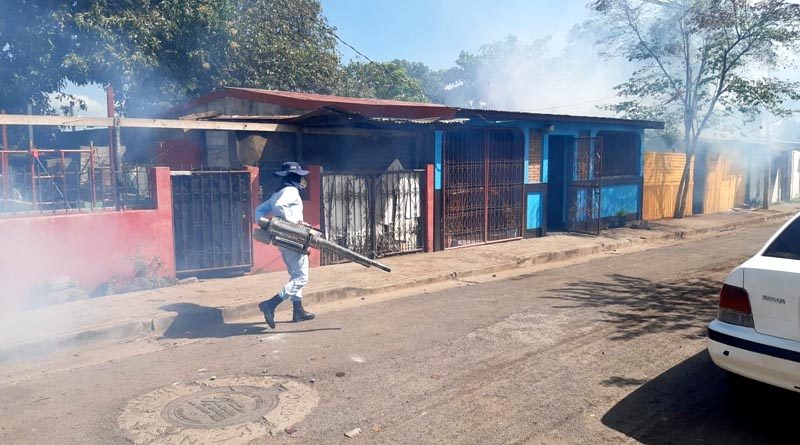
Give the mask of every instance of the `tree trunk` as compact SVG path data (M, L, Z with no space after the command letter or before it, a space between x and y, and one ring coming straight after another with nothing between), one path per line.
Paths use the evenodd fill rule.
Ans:
M694 113L688 107L685 111L684 122L684 140L685 164L679 185L673 218L678 219L683 218L685 214L686 200L688 193L693 155L695 150L695 144L692 137L693 133L692 131L694 119Z
M684 155L686 159L677 194L677 199L673 218L678 219L683 218L685 214L687 196L688 196L691 168L693 156L693 152L688 152Z

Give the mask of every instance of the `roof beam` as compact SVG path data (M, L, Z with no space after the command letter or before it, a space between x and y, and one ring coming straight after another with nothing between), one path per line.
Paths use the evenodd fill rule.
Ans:
M324 135L353 136L360 136L364 137L377 136L404 137L416 137L416 132L419 130L409 130L373 129L345 128L339 127L328 127L326 128L304 128L301 130L303 134Z
M120 127L133 128L147 128L193 130L246 131L275 132L294 132L298 129L293 125L266 123L208 121L162 119L93 117L57 116L27 115L10 115L0 114L0 125L37 126L90 127L114 127L117 119Z

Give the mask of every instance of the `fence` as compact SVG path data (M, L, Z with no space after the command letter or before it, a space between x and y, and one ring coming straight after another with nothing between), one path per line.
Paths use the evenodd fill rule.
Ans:
M94 147L86 149L64 150L0 150L0 215L17 214L87 212L111 209L150 209L154 206L147 166L126 165L120 172L115 172L110 164L98 162Z
M702 207L703 213L716 213L728 211L736 205L744 203L745 187L744 174L738 170L730 160L719 156L717 159L709 160L706 167L707 171Z
M686 158L684 154L646 152L644 158L644 183L643 206L643 220L655 220L673 217L677 201L677 195L680 182L686 162ZM694 182L690 179L686 200L684 216L692 215L692 209ZM690 178L694 178L694 161L690 171Z
M424 244L422 218L423 196L422 180L424 171L389 171L378 174L322 173L322 192L323 228L327 239L364 255L377 257L421 251ZM323 251L321 264L326 265L340 263L347 260Z

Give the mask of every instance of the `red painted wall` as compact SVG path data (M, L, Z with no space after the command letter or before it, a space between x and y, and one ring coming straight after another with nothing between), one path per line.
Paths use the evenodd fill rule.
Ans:
M155 167L151 174L157 209L152 210L54 215L42 215L30 217L0 219L0 310L13 310L24 306L30 297L31 290L54 276L67 275L89 294L114 276L131 276L134 269L134 258L138 256L148 262L157 257L164 263L163 273L167 276L175 276L175 265L171 185L168 167Z
M322 167L313 165L305 167L311 172L307 177L309 199L303 202L305 221L315 227L321 227L321 187ZM261 243L253 240L253 262L252 273L280 271L285 269L278 247ZM251 191L253 199L252 209L254 213L256 207L260 204L258 194L258 181L259 171L258 167L247 167L251 177ZM316 267L320 265L320 252L313 248L310 253L310 267Z
M173 139L158 142L156 152L156 157L155 161L156 165L170 167L172 171L185 170L190 170L201 167L203 163L201 153L201 144L197 132L193 132L193 134L187 135L183 138Z

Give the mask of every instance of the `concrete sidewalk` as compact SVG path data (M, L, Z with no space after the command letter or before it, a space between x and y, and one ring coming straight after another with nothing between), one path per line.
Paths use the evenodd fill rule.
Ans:
M776 220L785 220L800 210L799 205L780 205L768 210L738 211L651 223L651 230L624 228L603 231L601 236L559 235L431 253L391 257L382 259L394 272L388 273L351 264L329 266L312 269L310 283L305 295L306 306L313 308L314 304L346 298L363 296L443 282L454 279L486 274L577 258L637 245L649 245L711 233L728 231ZM285 282L286 274L281 272L224 279L203 280L195 283L69 303L22 312L0 313L0 363L16 357L41 353L53 348L74 346L95 342L163 334L179 316L181 323L211 324L260 315L256 303L273 295Z

